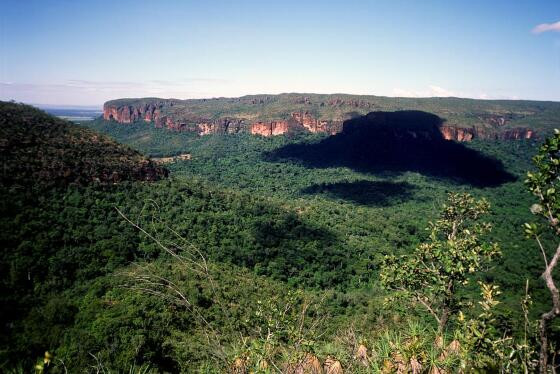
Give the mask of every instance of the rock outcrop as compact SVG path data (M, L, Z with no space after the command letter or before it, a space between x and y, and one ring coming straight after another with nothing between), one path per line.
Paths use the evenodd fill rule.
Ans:
M364 100L349 99L349 100L337 98L335 99L328 100L326 104L329 106L345 106L357 108L373 108L373 105L371 103Z
M252 124L250 128L250 133L255 135L268 136L282 135L287 133L301 131L315 133L322 133L335 134L342 131L342 121L333 121L316 119L308 112L293 112L288 120L266 121L260 121Z
M290 115L295 121L304 127L308 131L312 133L325 133L334 134L340 132L342 128L342 121L338 121L320 120L315 118L308 112L295 112Z
M495 130L490 130L480 127L464 127L445 125L440 127L440 131L445 140L453 140L461 142L467 142L474 139L493 140L509 140L530 139L535 137L535 131L524 127Z
M516 128L512 129L508 129L496 135L498 139L508 140L527 139L531 139L535 137L535 133L533 130L526 128Z
M274 121L266 122L258 121L260 122L253 123L250 128L250 133L254 135L259 135L267 137L270 136L287 134L290 131L291 127L288 121Z
M476 128L463 128L452 126L441 126L440 131L445 140L453 140L461 142L466 141L471 141L475 137L476 133Z
M197 128L196 130L199 135L222 134L234 134L243 131L245 125L245 121L240 119L224 118L220 118L222 119L211 121L202 121L196 124Z
M160 116L161 112L161 108L168 104L164 101L157 101L153 103L146 103L138 105L118 105L107 103L105 103L103 110L103 118L106 120L114 120L120 123L130 123L141 120L149 122L156 121Z

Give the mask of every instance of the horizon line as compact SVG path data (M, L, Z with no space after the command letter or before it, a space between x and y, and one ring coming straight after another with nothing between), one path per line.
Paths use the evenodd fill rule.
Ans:
M122 97L108 100L102 103L88 104L50 104L12 100L14 99L0 100L3 101L12 101L33 106L40 108L51 109L55 108L64 109L89 109L93 110L99 108L103 108L104 104L111 101L122 100L155 99L184 101L193 100L207 100L232 99L255 96L270 96L293 95L317 95L334 96L338 95L353 96L372 97L396 99L455 99L479 101L519 101L542 102L560 103L560 100L545 100L517 98L478 98L458 96L395 96L367 94L353 94L340 92L330 93L296 92L282 92L277 94L265 93L248 94L239 96L217 96L197 98L187 98L183 99L172 97L141 96L135 97Z

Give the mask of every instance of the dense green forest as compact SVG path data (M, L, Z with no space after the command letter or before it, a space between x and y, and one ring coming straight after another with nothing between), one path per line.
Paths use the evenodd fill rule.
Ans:
M460 147L469 150L464 164L492 163L482 156L500 160L502 164L495 174L507 172L507 182L496 185L485 186L468 179L469 175L451 169L445 176L437 170L404 171L396 169L365 171L360 167L321 165L310 167L306 160L277 156L288 147L311 145L309 153L327 137L315 135L265 138L242 134L226 136L194 136L188 133L175 133L149 127L141 123L123 126L98 120L88 125L152 156L159 156L190 152L192 159L167 165L176 178L201 180L237 192L243 191L255 196L261 196L282 206L300 212L299 216L336 232L337 237L343 239L346 256L357 258L362 270L354 270L356 277L349 281L358 286L373 276L366 268L375 265L384 254L409 251L425 238L424 226L437 215L439 206L449 191L469 191L479 196L488 198L492 206L493 240L500 242L506 255L491 270L487 276L498 277L505 292L510 293L514 304L523 288L528 274L533 274L535 291L542 289L537 280L540 271L538 253L526 249L534 244L524 239L522 225L531 218L529 207L533 200L523 183L526 172L532 168L531 159L537 148L539 140L503 141L476 141ZM434 154L439 158L448 157L439 151ZM533 256L532 261L525 261L527 255ZM435 167L440 168L442 163L436 162ZM508 310L517 309L509 304ZM328 154L321 159L328 161Z
M0 140L0 155L3 167L0 179L3 185L14 185L25 186L38 183L45 185L63 185L76 184L81 185L93 183L104 184L126 180L157 180L166 176L166 170L156 166L137 151L117 143L113 140L98 133L74 126L70 123L52 116L40 110L28 106L5 102L0 102Z
M477 280L500 287L499 304L492 304L495 292L489 289L480 303L461 307L466 319L453 318L446 340L463 339L450 331L473 331L472 321L497 321L495 336L523 337L527 281L531 303L526 313L532 322L550 306L549 295L540 277L544 265L536 243L524 235L524 223L535 220L529 209L535 201L523 181L542 140L480 141L464 144L407 139L396 145L390 136L375 138L366 134L300 135L265 138L242 134L200 137L188 132L170 132L140 123L121 125L99 119L76 126L27 107L6 103L2 105L1 153L7 169L2 185L0 241L4 252L0 260L1 288L0 368L4 371L29 372L39 359L41 371L68 372L222 372L239 361L258 363L254 372L274 372L271 362L292 362L300 352L335 359L350 372L397 372L399 359L395 355L396 343L408 362L413 359L432 367L459 368L459 358L445 357L428 350L438 336L437 327L420 307L395 298L379 279L386 255L407 255L430 239L429 222L438 219L449 192L466 192L488 201L490 208L484 218L494 226L480 240L499 243L502 254L468 277L472 280L459 292L458 299L479 301ZM43 141L24 153L21 140L38 137L25 123L43 124L50 130L60 125L64 131L40 132ZM189 153L192 158L157 166L139 154L160 157ZM50 169L54 159L81 173L59 176L42 172ZM356 364L356 346L367 345L371 355L368 367ZM16 172L34 155L44 155L44 161L23 174ZM60 133L89 134L77 148ZM105 178L112 183L96 183L97 175L113 175L114 170L127 177ZM487 358L475 364L492 372L495 362ZM549 247L554 243L553 233L545 232L541 241ZM559 324L551 326L552 341L559 336ZM154 171L136 173L137 165ZM74 161L89 160L87 169ZM125 147L91 130L110 136ZM484 305L492 305L491 319ZM478 347L481 352L490 352L490 348Z

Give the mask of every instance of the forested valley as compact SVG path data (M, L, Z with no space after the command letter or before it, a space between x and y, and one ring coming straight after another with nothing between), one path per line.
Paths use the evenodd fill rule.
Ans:
M292 373L371 373L532 372L538 369L540 347L539 320L551 307L551 295L541 276L544 270L543 252L550 261L559 242L556 229L557 200L558 134L520 140L474 140L468 143L394 138L362 130L351 134L292 134L266 138L245 133L200 136L192 133L155 128L141 121L125 125L101 119L74 124L21 104L1 103L0 152L4 167L2 174L0 288L1 305L0 370L4 372L82 372L177 373L181 372ZM559 364L560 324L554 319L547 327L549 363ZM442 289L440 283L453 284L453 289Z

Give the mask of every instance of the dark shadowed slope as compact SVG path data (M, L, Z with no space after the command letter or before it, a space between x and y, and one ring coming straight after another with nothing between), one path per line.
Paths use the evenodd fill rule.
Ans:
M125 180L157 180L167 176L167 170L157 166L151 161L136 151L109 138L50 115L30 106L8 102L0 102L0 158L3 167L0 177L0 182L4 185L20 184L25 185L38 183L59 185L101 183L113 183Z
M384 175L412 171L433 177L449 179L457 183L468 184L480 187L496 186L516 179L506 171L501 162L455 142L445 140L439 130L443 119L433 114L420 111L397 111L395 112L372 112L366 115L345 121L342 132L312 144L305 143L289 144L264 156L269 160L289 160L302 163L309 168L348 167L360 172Z
M323 194L333 198L345 200L359 205L385 207L399 203L413 198L415 186L406 182L375 181L360 180L358 181L347 181L331 183L323 183L311 185L301 191L306 194Z

